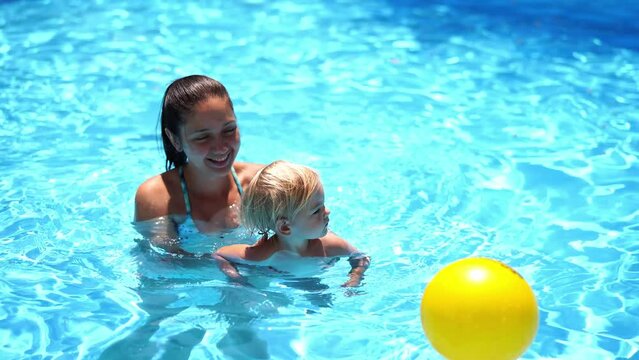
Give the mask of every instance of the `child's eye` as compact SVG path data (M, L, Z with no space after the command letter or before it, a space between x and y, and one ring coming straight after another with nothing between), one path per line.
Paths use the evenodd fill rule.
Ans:
M224 133L227 134L231 134L235 133L235 132L237 128L232 128L224 130Z

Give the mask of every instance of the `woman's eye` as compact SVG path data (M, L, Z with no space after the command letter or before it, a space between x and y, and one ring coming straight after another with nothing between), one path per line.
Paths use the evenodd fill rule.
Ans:
M223 132L226 134L231 134L235 133L235 132L237 128L230 128L232 129L227 129Z

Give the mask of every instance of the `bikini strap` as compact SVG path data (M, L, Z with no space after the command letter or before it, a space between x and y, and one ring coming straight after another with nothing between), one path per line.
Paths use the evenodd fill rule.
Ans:
M243 191L241 183L237 174L234 168L232 167L231 166L231 171L233 179L238 189L240 196L244 195L243 194Z
M184 175L184 171L182 166L179 166L178 168L180 179L182 192L186 209L186 215L189 216L191 215L191 206L189 198L188 193L187 187Z
M191 206L186 183L184 175L184 171L182 166L178 167L181 186L183 196L186 209L186 215L189 216L191 215ZM238 189L240 196L244 195L240 180L234 168L232 166L231 171L233 179Z

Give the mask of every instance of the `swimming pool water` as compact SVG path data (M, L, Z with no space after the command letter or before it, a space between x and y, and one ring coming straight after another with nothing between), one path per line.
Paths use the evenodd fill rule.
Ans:
M639 27L635 19L639 6L633 2L469 1L218 1L214 2L113 1L12 1L0 3L0 167L0 357L4 359L97 358L270 358L440 359L422 334L418 304L428 280L445 265L460 258L479 255L499 259L519 271L532 286L540 306L540 329L524 359L639 359L639 81ZM230 285L210 261L172 258L149 249L131 224L135 189L145 178L164 170L156 126L162 93L172 79L194 73L207 74L225 83L234 100L243 139L239 160L266 163L281 158L314 166L322 173L333 230L373 257L363 286L351 292L340 287L349 265L342 260L319 276L303 279L279 278L252 269L247 270L255 288Z

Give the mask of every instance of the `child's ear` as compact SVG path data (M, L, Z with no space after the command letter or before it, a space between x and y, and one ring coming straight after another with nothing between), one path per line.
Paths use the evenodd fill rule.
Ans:
M290 235L291 231L291 229L289 221L285 218L281 218L276 221L276 229L278 233L285 235Z

